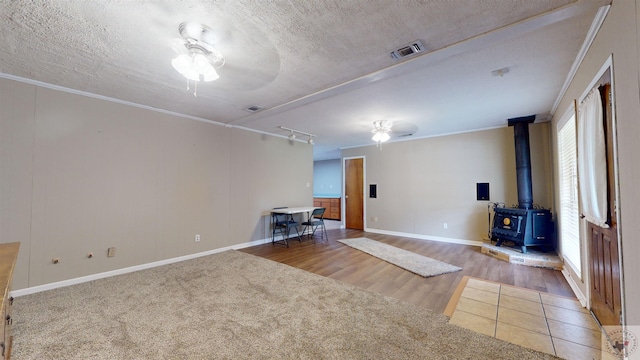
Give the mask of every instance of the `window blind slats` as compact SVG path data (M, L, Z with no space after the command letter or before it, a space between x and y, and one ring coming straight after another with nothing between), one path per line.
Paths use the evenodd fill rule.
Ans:
M581 260L579 216L577 173L576 142L576 125L575 116L573 116L559 129L558 136L558 141L560 176L560 203L559 230L561 250L564 259L571 264L581 279Z

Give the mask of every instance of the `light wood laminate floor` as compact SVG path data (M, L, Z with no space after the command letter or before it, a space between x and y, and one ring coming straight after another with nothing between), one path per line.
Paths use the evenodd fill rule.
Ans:
M370 233L355 230L333 229L328 231L329 241L321 240L318 234L311 240L303 236L304 241L291 240L289 249L281 245L268 243L243 249L241 251L276 261L408 302L415 305L443 313L459 282L466 276L568 297L575 297L568 284L560 272L549 269L531 267L508 263L481 253L479 247L446 243ZM356 237L366 237L445 262L461 267L462 271L426 278L419 276L367 254L340 243L335 240Z
M600 353L599 329L587 310L581 307L560 271L512 264L481 253L479 247L430 241L341 229L329 229L329 241L321 239L319 235L311 239L304 237L302 242L291 240L289 248L269 243L240 250L248 253L276 261L369 290L448 315L451 323L530 348L571 359L608 359L606 352ZM417 275L338 242L338 239L365 237L461 267L462 271L426 278ZM564 319L569 313L582 322L576 323L573 318ZM514 336L523 332L530 336Z

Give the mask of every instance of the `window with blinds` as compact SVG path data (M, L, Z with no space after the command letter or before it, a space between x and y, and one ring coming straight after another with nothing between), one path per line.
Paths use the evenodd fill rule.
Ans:
M577 171L576 142L576 121L574 112L571 112L561 124L558 133L558 146L560 185L559 193L560 197L559 230L559 241L562 255L565 260L573 269L580 278L582 266L581 261L581 251L580 240Z

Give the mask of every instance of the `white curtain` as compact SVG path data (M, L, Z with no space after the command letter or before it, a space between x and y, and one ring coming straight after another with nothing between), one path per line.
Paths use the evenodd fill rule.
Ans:
M578 123L578 176L580 195L581 213L587 221L602 227L609 227L606 223L607 217L607 175L605 138L603 120L603 112L600 94L597 88L593 88L579 106Z

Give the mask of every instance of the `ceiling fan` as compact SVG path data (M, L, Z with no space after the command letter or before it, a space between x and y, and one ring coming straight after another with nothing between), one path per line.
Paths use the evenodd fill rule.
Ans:
M273 81L279 73L280 67L280 57L274 45L265 34L256 29L249 28L240 30L230 23L219 23L208 26L195 21L182 22L178 27L179 36L172 39L169 44L175 55L171 65L190 81L217 81L214 87L208 86L206 92L215 89L223 90L226 94L231 90L237 90L244 91L257 89L266 85ZM198 74L192 71L195 58L199 60L203 71Z
M409 137L417 133L419 129L417 125L406 121L398 121L393 123L390 133L391 138L399 139Z
M376 142L377 147L382 148L382 143L386 142L392 138L402 138L411 136L419 129L416 125L406 122L394 122L391 120L378 120L374 122L374 128L370 131L373 133L372 140Z

